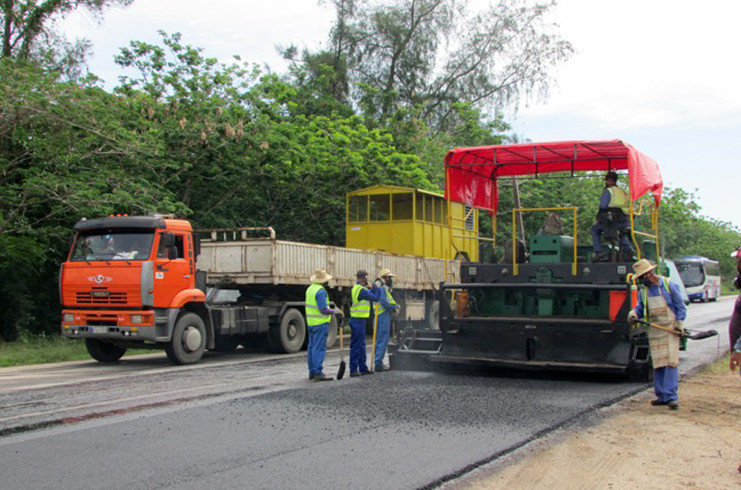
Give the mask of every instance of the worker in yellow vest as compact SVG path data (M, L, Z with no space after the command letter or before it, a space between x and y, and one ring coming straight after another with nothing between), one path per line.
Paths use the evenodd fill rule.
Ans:
M629 197L626 191L621 188L617 185L618 175L615 171L609 171L605 177L605 188L601 196L598 213L606 211L609 208L620 208L623 212L623 217L618 221L614 223L617 228L623 230L630 228L629 215ZM593 252L595 257L594 261L603 261L607 260L607 254L603 253L602 249L601 236L604 231L604 225L598 220L591 229L593 241ZM621 256L626 258L628 257L632 258L634 251L627 233L621 232L619 235L619 243Z
M356 377L373 373L368 368L366 360L366 344L365 340L366 332L366 325L370 317L371 309L371 302L375 302L379 301L381 290L377 285L368 290L368 272L362 269L357 271L356 276L356 282L351 291L350 325L351 331L350 360L350 377Z
M311 285L307 288L305 296L305 310L309 336L307 350L307 357L309 373L309 379L315 381L328 381L334 379L323 374L323 362L326 352L326 345L331 317L334 313L333 309L328 306L328 294L323 285L327 284L333 277L325 272L324 269L316 269L315 274L310 277Z
M389 370L383 363L390 335L391 323L391 313L399 310L399 306L394 299L392 293L393 278L395 275L387 268L381 270L380 274L382 282L381 292L377 309L377 327L375 348L374 371L379 372Z

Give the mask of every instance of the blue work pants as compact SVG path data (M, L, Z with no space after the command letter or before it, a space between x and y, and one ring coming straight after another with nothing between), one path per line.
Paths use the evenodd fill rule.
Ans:
M349 322L351 332L350 355L350 373L361 372L368 372L366 353L366 328L367 318L351 318Z
M678 388L678 367L665 366L654 370L654 389L658 400L665 403L674 400L678 400L678 396L677 392Z
M598 222L591 228L591 230L593 241L593 251L596 255L602 252L601 236L604 231L602 223ZM619 242L620 250L623 250L632 252L633 248L629 239L628 234L624 233L619 233ZM629 228L630 226L629 221L618 223L618 228Z
M389 311L385 311L378 316L377 321L374 366L381 366L385 355L389 339L390 333L391 315Z
M329 329L329 322L308 327L309 335L307 350L308 369L310 375L317 375L323 373L323 363L326 351L326 345Z

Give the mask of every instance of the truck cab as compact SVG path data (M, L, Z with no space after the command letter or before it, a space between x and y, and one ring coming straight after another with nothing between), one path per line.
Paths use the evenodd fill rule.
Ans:
M142 348L165 347L169 359L178 364L194 362L200 359L209 339L202 313L205 309L205 287L196 287L196 267L197 245L189 221L152 216L110 216L80 221L75 225L75 237L67 259L60 269L60 299L62 306L62 335L69 338L83 338L92 358L104 362L115 362L131 347Z

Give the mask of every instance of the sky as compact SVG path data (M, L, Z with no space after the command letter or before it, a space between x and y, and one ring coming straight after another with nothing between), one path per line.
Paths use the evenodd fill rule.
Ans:
M577 53L553 72L554 80L548 100L532 100L517 111L504 112L518 136L535 141L622 139L656 160L660 165L665 187L682 188L695 193L703 215L741 227L741 173L735 171L741 163L741 65L738 61L741 48L741 31L736 24L741 15L741 2L718 0L691 2L687 0L560 0L549 20L558 24L560 36L571 42ZM61 25L68 37L85 37L93 42L93 55L89 60L90 71L106 80L107 86L114 86L121 71L113 62L113 56L132 39L158 42L157 30L181 33L185 43L204 48L205 54L228 63L236 53L245 61L266 65L274 72L282 72L286 66L275 47L295 44L300 48L319 49L326 40L335 15L329 6L316 0L211 0L135 0L130 8L108 10L100 24L89 15L76 14ZM488 0L472 0L480 5Z

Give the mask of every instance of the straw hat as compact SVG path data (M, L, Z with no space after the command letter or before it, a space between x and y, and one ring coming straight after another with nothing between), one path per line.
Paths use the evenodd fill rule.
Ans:
M652 264L646 259L642 259L633 264L634 276L636 279L653 270L658 266Z
M385 268L380 271L380 277L387 277L385 276L395 277L395 275L387 268Z
M317 283L321 284L327 282L334 277L328 274L324 269L316 269L314 274L310 278L311 283Z
M740 255L741 255L741 246L740 246L733 252L732 252L730 256L732 257L736 257Z

